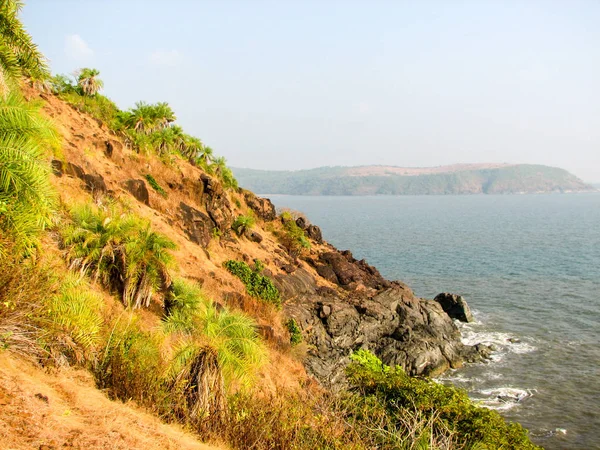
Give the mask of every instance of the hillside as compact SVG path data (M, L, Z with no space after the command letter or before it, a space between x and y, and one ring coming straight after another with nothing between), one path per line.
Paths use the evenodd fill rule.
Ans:
M98 69L82 68L73 79L51 73L17 17L22 3L9 0L0 5L0 34L7 44L0 46L0 321L0 440L1 448L211 448L202 444L239 449L367 449L468 448L537 449L521 426L471 402L465 392L433 381L428 377L489 358L493 349L483 344L465 345L454 320L470 321L470 312L464 298L444 292L432 300L417 297L405 283L384 279L376 268L325 242L319 228L298 212L277 213L271 201L239 187L226 161L196 137L185 133L168 103L139 103L125 111L99 93L103 86Z
M232 168L241 186L259 193L296 195L432 195L455 194L494 194L576 192L588 191L595 189L563 169L539 165L479 164L457 164L457 165L426 168L406 168L391 166L329 167L306 170L290 171L266 171L250 169Z

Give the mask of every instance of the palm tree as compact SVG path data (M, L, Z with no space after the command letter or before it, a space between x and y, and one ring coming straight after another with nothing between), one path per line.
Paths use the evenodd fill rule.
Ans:
M164 102L158 103L154 105L143 102L137 102L133 108L122 114L121 119L125 128L130 129L143 134L149 134L163 129L167 127L176 120L176 116L168 104Z
M98 78L98 75L101 73L96 69L84 68L79 71L77 78L77 83L83 95L88 96L93 96L100 91L103 87L103 81Z
M0 98L0 234L4 232L11 235L25 248L30 248L34 245L37 232L49 223L50 215L54 205L55 196L49 180L49 167L46 160L45 149L57 145L59 141L56 133L51 124L39 114L39 105L28 103L17 93L13 92L4 98Z
M27 76L36 81L43 81L49 78L50 74L45 59L33 42L30 36L25 30L18 16L23 6L23 2L19 0L0 0L0 95L4 96L9 92L11 84L18 82L21 76Z
M154 292L162 288L170 286L171 280L168 269L173 263L173 255L168 251L176 248L175 243L164 236L151 230L150 222L146 222L145 226L138 228L125 245L125 258L123 300L124 304L136 308L143 306L148 307Z
M175 244L165 236L152 231L149 223L132 214L123 215L118 208L105 211L86 205L72 209L73 224L63 230L63 241L68 248L67 255L71 268L91 275L105 286L120 292L124 305L136 308L148 306L154 292L164 287L168 287L171 282L168 270L174 260L169 250L176 248Z
M208 169L214 157L213 149L211 147L207 146L203 146L200 153L197 158L199 164L206 169Z

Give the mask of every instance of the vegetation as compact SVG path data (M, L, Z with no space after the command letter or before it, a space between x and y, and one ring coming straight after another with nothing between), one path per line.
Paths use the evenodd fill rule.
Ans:
M293 346L299 344L303 341L302 332L298 324L295 319L291 318L286 322L286 327L290 335L290 342Z
M152 230L150 223L102 197L100 206L78 205L63 217L53 213L56 204L49 180L46 152L58 143L52 125L40 116L38 105L24 101L15 86L23 75L41 81L48 75L42 58L16 16L22 3L9 0L0 3L0 250L0 348L47 365L76 364L91 369L99 386L115 398L134 401L167 420L181 422L205 437L214 436L234 448L357 449L474 449L479 448L534 449L521 426L505 423L496 413L475 407L462 391L406 376L401 370L388 367L368 352L358 351L347 371L351 391L334 394L315 389L269 392L252 390L252 381L266 357L265 345L258 336L256 323L249 317L210 300L199 285L184 278L171 279L174 242ZM152 151L161 156L180 154L221 177L226 186L237 186L223 158L213 157L212 150L174 125L175 115L167 104L141 104L124 113L99 93L102 83L97 70L83 69L75 80L57 76L51 80L52 89L63 98L131 138L132 145L140 151ZM280 293L269 278L260 274L265 267L257 260L253 269L244 262L229 260L223 265L243 282L249 295L281 307ZM36 245L44 228L54 221L59 226L64 251L35 252ZM288 239L290 252L309 246L303 231L285 214L282 239ZM154 295L166 305L160 328L134 309L148 307ZM296 321L286 322L292 345L303 339ZM240 220L235 230L252 226L247 218ZM108 294L116 292L123 306Z
M381 428L382 436L384 431L395 424L401 424L407 410L413 411L432 423L432 433L437 436L449 438L453 437L454 444L459 448L538 449L530 441L524 428L516 423L507 423L497 412L475 405L468 397L466 392L456 388L443 385L427 379L420 379L407 376L400 367L391 368L383 364L376 356L365 350L360 350L352 356L353 363L347 369L348 379L360 402L358 407L367 407L373 404L381 405L385 425Z
M254 226L255 222L254 217L245 215L239 215L234 221L231 228L233 229L238 236L242 236L245 232L249 230Z
M148 174L144 176L152 188L162 196L166 199L168 195L166 191L162 188L151 174Z
M67 257L71 267L91 276L102 283L106 288L116 290L121 296L124 304L133 308L148 307L153 293L169 286L171 281L168 269L173 263L173 258L169 250L175 249L175 244L164 236L152 231L149 222L131 214L124 214L115 206L108 208L95 208L89 205L74 207L71 214L73 222L62 231L64 243L68 250Z
M35 245L37 233L49 224L55 201L55 196L49 180L50 169L46 157L46 151L57 145L58 139L51 124L39 114L39 105L25 102L18 92L13 92L0 99L0 232L11 236L26 250Z
M295 259L302 253L303 249L310 249L311 245L304 231L298 226L289 212L285 211L281 214L281 219L283 222L283 231L276 233L279 240L286 249L289 255Z
M589 186L565 170L553 167L520 164L505 167L408 176L389 173L382 175L370 175L358 176L350 173L348 167L326 167L308 170L290 171L267 171L247 169L234 169L235 175L245 188L258 193L286 194L291 195L415 195L464 194L481 193L490 194L536 192L555 192L589 190Z
M43 82L48 78L49 74L45 59L36 46L18 18L18 14L23 6L23 2L19 0L3 0L0 5L0 97L4 97L13 90L22 77L28 77L35 82Z
M240 279L245 285L247 293L252 296L273 304L279 309L281 306L281 298L278 290L269 278L260 274L261 269L258 263L253 270L246 262L240 261L228 260L223 264L228 271Z

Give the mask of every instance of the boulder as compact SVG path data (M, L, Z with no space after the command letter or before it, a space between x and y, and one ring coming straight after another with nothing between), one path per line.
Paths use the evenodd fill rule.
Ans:
M434 299L435 302L439 303L450 318L469 323L474 321L471 311L464 297L455 294L447 293L439 293Z
M58 177L62 177L64 170L62 161L54 159L51 162L51 168L54 175Z
M321 230L318 226L314 225L309 225L306 230L308 237L320 244L324 243L323 242L322 234Z
M107 187L103 177L101 175L89 174L84 174L82 178L85 183L87 189L92 192L97 193L107 193Z
M212 231L214 227L214 224L208 215L182 202L179 204L179 213L182 224L183 230L187 237L191 241L204 247L208 246L212 236Z
M201 174L201 180L203 187L202 201L208 214L219 230L223 233L229 233L233 217L231 205L221 183L216 179L205 174Z
M123 183L124 188L129 192L139 201L144 204L149 206L149 192L145 183L144 180L138 179L130 179Z
M300 229L305 230L307 229L309 225L304 217L298 217L296 220L296 224Z
M257 196L253 193L249 191L243 190L244 197L249 208L251 208L256 214L260 218L265 221L270 221L274 220L277 216L276 211L274 206L270 200L266 198L262 198Z
M258 233L252 230L246 230L245 235L249 240L253 242L260 243L263 241L263 237Z

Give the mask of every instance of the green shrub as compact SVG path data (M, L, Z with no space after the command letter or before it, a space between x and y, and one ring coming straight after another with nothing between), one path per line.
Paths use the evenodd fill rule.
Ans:
M152 188L162 196L165 198L169 197L168 196L167 192L162 188L151 174L148 174L144 176Z
M117 291L122 297L123 303L134 308L148 307L153 293L170 285L170 276L167 269L173 265L173 256L169 251L176 248L175 244L165 236L152 231L150 222L132 214L124 214L116 207L105 209L96 208L89 205L74 207L71 214L72 224L62 230L63 241L68 250L67 257L71 267L100 280L105 287Z
M354 391L359 394L358 398L373 400L382 404L390 420L395 423L401 420L406 410L412 410L433 421L434 428L441 430L445 429L455 434L459 445L468 447L479 446L485 448L522 449L522 450L539 448L530 442L526 430L518 423L508 423L495 411L477 406L471 401L465 391L424 379L409 377L399 368L390 368L365 350L361 350L352 358L353 362L347 367L347 377Z
M55 327L70 338L74 345L70 346L64 346L65 353L77 362L81 364L84 360L93 361L101 341L104 322L102 314L104 303L102 297L91 290L90 286L83 280L73 275L69 275L62 285L58 294L50 297L48 301L48 314Z
M289 215L288 211L281 214L284 221L283 226L283 231L279 232L278 235L279 240L293 258L297 258L299 256L303 249L310 249L311 245L304 232L295 222L294 220L284 218L284 216Z
M166 331L171 332L177 331L186 332L192 332L194 331L200 310L206 308L209 301L205 298L201 288L198 284L187 280L183 278L175 278L165 297L165 309L164 326Z
M266 301L273 304L279 309L281 306L281 299L279 291L268 277L261 275L259 267L255 267L254 270L243 261L228 260L224 264L228 271L240 279L244 284L249 295Z
M286 327L290 335L290 342L292 345L296 345L302 342L303 340L302 332L298 324L295 319L291 318L286 322Z
M253 227L255 223L254 217L243 215L239 215L234 221L231 227L236 233L238 236L242 236L245 232Z

